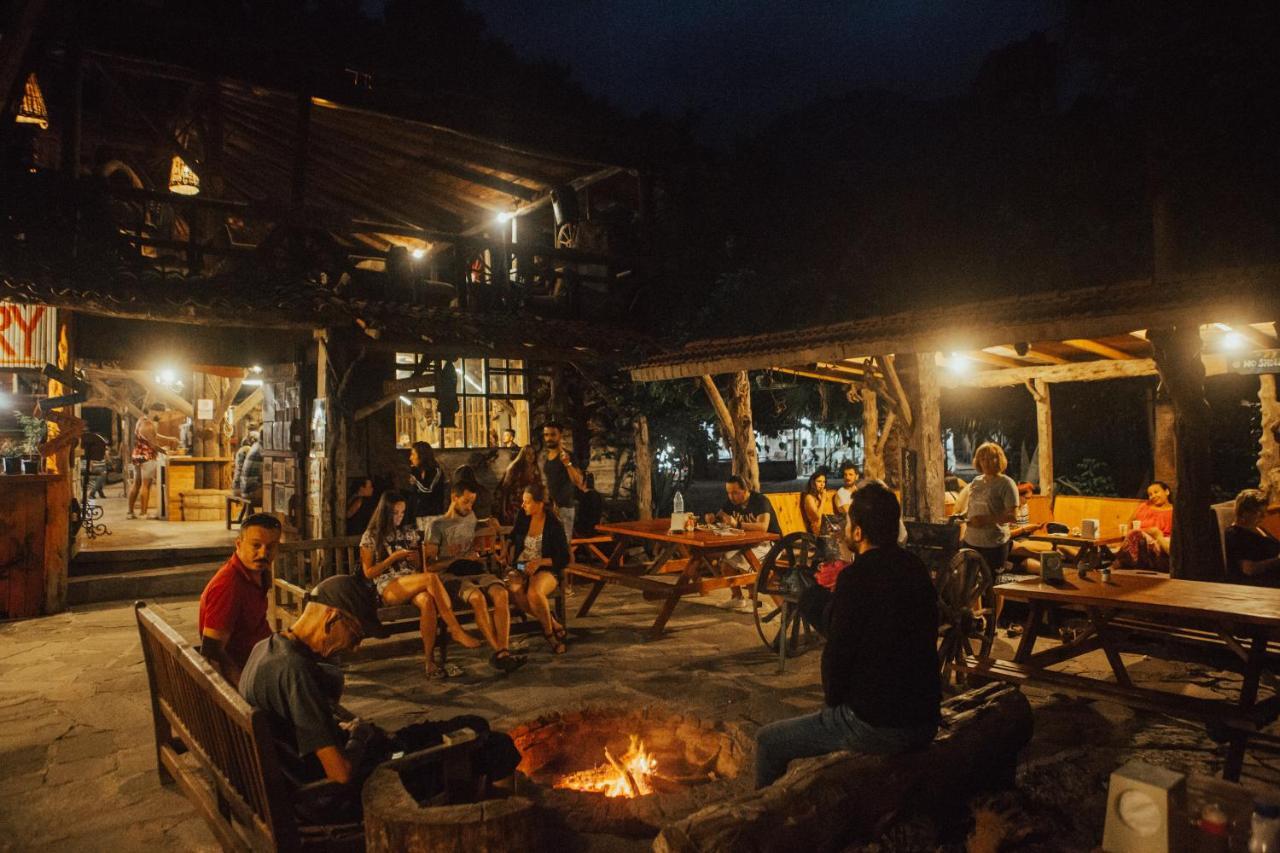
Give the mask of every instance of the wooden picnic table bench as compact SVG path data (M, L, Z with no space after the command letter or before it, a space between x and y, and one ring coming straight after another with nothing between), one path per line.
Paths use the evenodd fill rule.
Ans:
M586 616L606 585L615 584L641 591L646 599L663 603L648 634L649 639L660 639L678 601L686 595L703 595L716 590L753 586L761 565L751 549L779 538L773 533L738 531L732 537L702 530L686 533L671 533L669 519L649 520L598 524L597 531L611 536L614 546L604 566L571 563L566 572L592 583L577 613L578 617ZM627 548L635 543L658 544L653 560L626 563ZM751 570L730 573L725 570L725 560L742 553Z
M1250 740L1268 744L1277 739L1259 733L1280 711L1280 684L1269 667L1268 643L1280 640L1280 590L1230 584L1174 579L1152 572L1115 571L1106 582L1097 572L1083 579L1071 574L1063 582L1047 583L1037 577L998 585L994 591L1002 598L1027 602L1029 610L1022 637L1012 661L970 656L956 664L975 673L1011 681L1032 681L1084 696L1111 700L1128 706L1201 721L1229 729L1229 746L1223 777L1238 780L1246 747ZM1181 643L1205 640L1202 645L1228 651L1227 662L1236 664L1243 679L1237 701L1186 696L1134 685L1119 652L1119 642L1136 629ZM1063 609L1081 612L1089 619L1087 629L1056 646L1035 651L1046 612ZM1115 682L1052 670L1053 666L1096 650L1103 650ZM1266 683L1272 694L1259 702L1259 683Z
M142 601L135 604L135 612L150 688L158 772L162 784L177 784L195 807L225 851L364 851L364 829L360 823L309 825L298 820L298 810L337 792L341 786L329 780L307 782L290 777L281 758L289 748L273 739L267 713L248 704L198 651ZM469 772L469 752L476 734L467 728L446 735L446 744L396 759L396 769L425 762L444 763L446 778ZM339 706L334 713L350 717Z

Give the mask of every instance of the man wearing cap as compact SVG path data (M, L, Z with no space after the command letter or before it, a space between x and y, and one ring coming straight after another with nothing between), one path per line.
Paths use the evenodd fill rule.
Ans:
M417 723L388 736L377 727L361 720L339 723L335 710L343 688L342 670L325 659L341 652L355 649L366 636L386 636L386 629L378 623L375 602L366 585L352 575L339 575L322 580L307 594L303 611L289 630L267 637L253 648L240 679L240 691L249 704L267 712L275 736L298 757L292 772L304 779L326 778L344 786L341 802L333 803L334 813L352 817L360 811L360 786L377 765L396 751L413 752L442 742L443 733L466 727L476 731L481 738L473 759L474 773L496 781L512 774L521 757L508 735L489 731L487 722L478 717L460 717L438 723Z
M242 523L232 556L212 577L201 594L198 615L198 630L200 634L200 650L232 685L236 685L253 646L271 634L267 619L267 595L271 585L271 569L282 532L281 522L271 514L258 513L250 516Z

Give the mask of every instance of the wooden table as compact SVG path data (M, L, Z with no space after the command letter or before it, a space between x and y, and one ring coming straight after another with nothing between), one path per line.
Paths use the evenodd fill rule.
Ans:
M1035 533L1022 537L1034 541L1047 542L1056 545L1065 545L1079 548L1091 546L1096 546L1115 544L1124 542L1126 537L1119 534L1118 530L1112 529L1109 534L1105 532L1097 537L1091 538L1078 535L1064 534Z
M1070 575L1065 581L1049 584L1038 578L1000 584L994 590L1001 598L1028 602L1029 614L1013 661L969 657L966 663L980 674L1017 682L1034 681L1072 693L1114 701L1128 706L1222 725L1230 731L1224 778L1238 780L1248 740L1272 741L1271 737L1257 734L1280 710L1276 678L1268 668L1268 642L1280 638L1280 589L1172 579L1152 572L1115 571L1105 583L1097 572L1083 579ZM1196 698L1133 685L1118 650L1120 638L1130 633L1142 633L1230 652L1243 677L1239 700ZM1087 630L1055 647L1034 651L1046 612L1057 608L1083 611L1089 622ZM1051 670L1052 666L1098 649L1102 649L1115 678L1112 682ZM1258 702L1259 682L1266 682L1272 695Z
M776 540L778 535L766 532L742 532L733 536L720 535L713 532L670 533L670 519L655 519L642 521L599 524L596 531L613 536L614 547L604 567L571 565L571 573L591 581L592 585L577 613L579 617L586 616L604 587L612 583L640 590L646 599L662 602L657 617L649 633L649 639L659 639L679 600L686 595L704 595L714 590L745 587L753 584L761 565L752 551L756 546ZM655 543L657 547L650 562L624 563L627 548L637 543ZM726 559L743 553L752 571L726 574Z

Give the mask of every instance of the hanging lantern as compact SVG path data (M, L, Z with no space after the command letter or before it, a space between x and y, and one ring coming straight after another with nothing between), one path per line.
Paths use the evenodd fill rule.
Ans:
M21 105L16 116L16 123L34 124L43 130L49 127L48 114L44 98L35 74L31 73L28 77L25 84Z
M173 155L169 181L169 188L171 192L183 195L195 195L200 192L199 177L179 155Z

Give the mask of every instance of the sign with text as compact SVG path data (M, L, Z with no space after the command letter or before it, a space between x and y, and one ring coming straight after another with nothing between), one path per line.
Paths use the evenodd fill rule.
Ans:
M196 416L197 420L211 420L214 416L214 400L209 398L201 398L197 400L197 412Z
M46 363L57 361L57 331L56 310L50 306L15 303L0 303L0 368L43 368Z
M1280 373L1280 350L1271 349L1269 350L1261 350L1229 357L1228 362L1228 370L1233 373L1250 374Z

